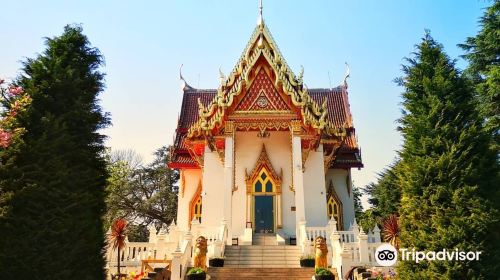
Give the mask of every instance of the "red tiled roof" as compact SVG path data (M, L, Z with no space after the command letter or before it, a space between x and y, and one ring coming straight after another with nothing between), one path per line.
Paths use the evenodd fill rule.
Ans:
M317 104L322 104L325 98L327 98L328 119L336 126L343 126L346 122L350 128L352 125L352 118L350 112L349 104L347 98L347 94L343 92L343 88L339 87L332 89L309 89L309 94Z
M347 136L344 144L338 152L343 155L331 164L340 167L347 165L354 167L362 167L361 159L355 135L347 92L340 86L332 89L308 89L310 96L320 105L326 97L327 98L328 120L337 126L343 126L347 124ZM195 165L195 161L190 156L184 144L184 139L189 128L199 118L198 105L198 98L206 106L212 101L216 94L216 89L201 89L187 88L184 92L180 115L178 123L174 145L174 154L171 163L172 166L189 164ZM349 156L344 156L348 154L352 154Z

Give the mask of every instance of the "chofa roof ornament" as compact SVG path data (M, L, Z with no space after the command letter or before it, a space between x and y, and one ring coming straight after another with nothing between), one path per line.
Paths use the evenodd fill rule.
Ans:
M350 78L350 70L349 66L347 62L345 62L346 68L345 77L344 75L343 85L346 89L348 88L347 79Z
M189 89L193 89L186 81L183 76L182 74L182 70L183 64L181 64L179 71L179 78L181 81L181 89L183 92Z

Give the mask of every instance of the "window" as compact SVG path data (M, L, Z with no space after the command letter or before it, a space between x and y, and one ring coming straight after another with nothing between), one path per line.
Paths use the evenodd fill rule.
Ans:
M201 222L202 208L202 201L201 197L202 196L198 197L196 201L193 205L193 209L192 210L193 216L191 220L195 218L198 219L199 222Z
M336 199L334 195L330 195L328 196L327 205L327 209L328 217L330 220L333 216L337 222L337 226L340 230L342 224L341 221L341 208L340 204Z
M269 175L267 170L264 167L260 172L259 176L255 179L254 184L254 192L257 193L271 193L275 192L275 187L274 183Z

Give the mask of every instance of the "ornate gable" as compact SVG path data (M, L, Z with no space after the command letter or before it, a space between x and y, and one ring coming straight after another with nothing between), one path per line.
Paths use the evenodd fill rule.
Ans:
M263 68L260 68L246 94L238 104L235 109L235 113L253 113L258 112L262 113L265 112L287 112L291 110L284 100L283 97L279 94L269 76Z
M223 129L224 123L228 118L228 111L233 111L239 104L243 108L257 111L272 108L271 103L280 108L284 107L282 102L275 98L281 95L286 96L293 110L298 113L299 118L305 131L328 138L343 139L346 135L346 125L338 126L327 119L328 110L326 97L319 105L311 96L302 81L303 71L297 77L286 63L269 31L262 20L260 21L236 66L227 78L221 73L221 84L212 102L206 105L199 101L199 118L189 129L187 133L187 139L217 134ZM257 80L256 88L262 82L261 86L272 83L276 91L269 92L265 91L263 96L261 91L249 92L255 78L261 78L265 80ZM265 77L261 71L256 72L262 64L268 66L271 73ZM241 99L245 101L240 104Z

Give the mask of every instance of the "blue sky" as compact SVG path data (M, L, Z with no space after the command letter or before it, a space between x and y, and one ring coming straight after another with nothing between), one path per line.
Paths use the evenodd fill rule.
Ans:
M109 136L108 145L116 149L133 148L147 161L152 159L151 153L160 146L171 144L182 98L178 73L180 63L184 64L183 74L192 86L203 88L217 88L219 66L227 74L234 66L255 27L258 11L258 0L236 1L194 1L121 1L115 0L59 1L2 1L0 17L0 77L12 78L16 76L22 60L44 50L43 38L58 35L67 23L80 23L93 45L99 48L105 57L106 91L101 95L103 108L112 114L113 126L103 132ZM336 86L342 80L344 73L344 62L348 62L351 69L349 84L350 103L365 166L361 171L353 171L355 186L363 186L376 178L376 174L392 161L401 143L401 137L396 131L396 120L400 115L400 96L402 89L393 84L393 79L401 75L401 65L414 49L426 29L430 29L433 37L443 44L450 57L456 58L464 52L455 46L478 31L477 21L488 1L417 0L369 1L290 1L264 0L264 19L289 65L297 74L302 64L305 68L304 81L310 88ZM456 63L461 69L467 65L460 58Z

